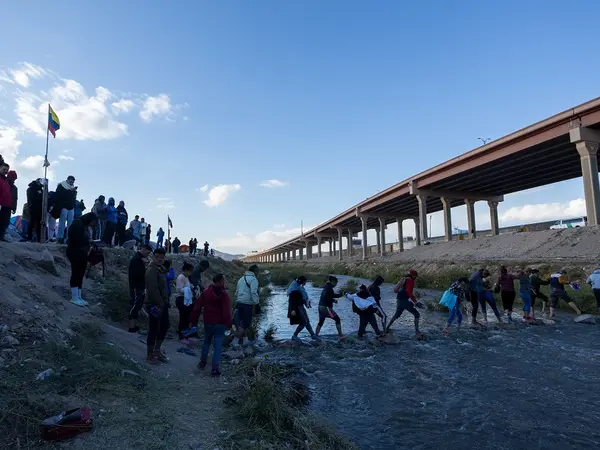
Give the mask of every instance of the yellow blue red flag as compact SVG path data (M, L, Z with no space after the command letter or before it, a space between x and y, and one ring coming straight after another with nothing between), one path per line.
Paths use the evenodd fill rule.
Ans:
M57 115L51 107L52 106L49 106L48 127L48 129L55 139L56 133L60 128L60 121Z

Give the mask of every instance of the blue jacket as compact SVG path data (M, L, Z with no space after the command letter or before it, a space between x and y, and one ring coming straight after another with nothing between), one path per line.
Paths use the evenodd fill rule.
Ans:
M596 269L587 279L587 283L590 284L593 289L600 289L600 269Z
M172 286L172 282L175 278L175 273L173 268L171 267L167 273L165 275L167 282L168 293L169 297L171 296Z
M160 231L160 229L157 233L158 240L161 241L163 240L164 236L164 231Z
M115 206L114 205L114 199L110 197L108 206L106 207L107 221L111 223L116 224L118 219L118 214Z
M304 286L300 285L295 279L290 285L288 288L287 293L289 296L292 292L297 290L301 292L305 303L309 302L309 297L307 292L304 287Z

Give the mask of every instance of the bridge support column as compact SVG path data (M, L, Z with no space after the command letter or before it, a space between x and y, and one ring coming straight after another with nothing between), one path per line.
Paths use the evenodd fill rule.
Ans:
M297 253L296 249L293 249L292 252L292 260L296 260L297 258Z
M333 256L337 256L337 243L335 239L335 238L332 239L333 247Z
M303 248L299 248L298 250L299 256L299 260L303 260L304 258L304 250Z
M379 228L377 228L376 231L376 239L377 253L380 254L381 252L381 233Z
M415 230L415 235L416 245L418 246L422 245L420 229L420 222L419 218L414 218Z
M365 260L367 259L367 223L368 219L365 217L361 217L362 233L362 259Z
M441 200L443 207L444 225L445 233L445 237L446 241L451 241L453 234L452 226L451 209L451 199L443 197L442 196Z
M491 232L493 236L497 236L499 233L499 225L498 206L499 202L495 201L488 201L489 211L490 209Z
M386 248L385 250L386 245L385 234L386 226L385 219L383 218L379 218L380 228L380 250L379 252L380 256L384 256L386 252Z
M398 219L397 221L398 239L399 247L399 251L402 252L404 251L404 247L403 226L403 219Z
M318 258L322 258L322 241L321 237L317 237L317 252Z
M343 252L342 248L343 244L343 232L342 228L339 228L337 229L338 233L338 241L339 245L338 254L338 259L341 260L343 259Z
M348 230L348 236L347 242L348 244L347 255L350 259L353 255L353 251L352 238L353 232L352 230Z
M287 255L287 257L288 261L292 260L292 250L288 250Z
M594 226L600 225L600 186L598 176L598 169L597 156L600 140L600 131L581 127L570 130L570 136L571 142L575 144L580 157L587 217L589 226Z
M418 233L422 242L426 241L428 239L427 220L427 196L422 194L417 194L416 197L418 202L419 210L419 228Z
M466 199L465 204L467 209L468 231L470 239L476 238L476 225L474 205L475 205L475 200Z

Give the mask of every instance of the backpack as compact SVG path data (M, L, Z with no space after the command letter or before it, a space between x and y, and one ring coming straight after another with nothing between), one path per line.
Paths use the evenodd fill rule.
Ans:
M398 288L397 299L401 299L400 298L401 295L405 295L404 292L405 286L406 288L407 277L403 277L399 282L397 286Z

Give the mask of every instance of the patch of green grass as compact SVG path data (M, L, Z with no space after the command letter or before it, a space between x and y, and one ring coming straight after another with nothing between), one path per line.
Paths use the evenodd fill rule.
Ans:
M128 320L130 308L130 297L129 293L128 282L116 276L114 279L107 279L102 286L102 301L105 312L112 321L120 323L124 323Z
M344 294L349 293L347 294L352 294L356 293L359 286L359 280L349 279L344 285L341 289L341 292Z
M270 324L266 330L264 332L264 340L268 342L272 342L274 339L275 333L277 332L278 328L275 324Z
M357 449L353 444L337 434L333 429L323 424L323 419L317 419L305 412L303 408L310 401L310 392L307 386L294 379L294 369L270 364L261 363L250 369L251 373L245 375L239 387L239 392L235 399L230 399L234 407L233 416L237 423L234 431L225 438L228 448L239 449L286 448L320 450L346 450ZM247 440L247 436L251 437L252 441Z

